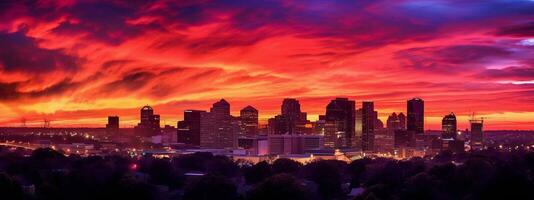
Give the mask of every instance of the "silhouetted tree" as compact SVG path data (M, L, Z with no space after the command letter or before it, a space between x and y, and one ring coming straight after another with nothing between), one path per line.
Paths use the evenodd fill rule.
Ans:
M236 187L231 181L221 176L207 175L191 183L185 187L184 200L209 200L213 199L224 200L235 200L238 196L236 191Z
M310 192L305 189L299 181L289 174L279 174L271 177L255 187L248 195L247 199L252 200L302 200L317 199Z
M206 172L210 174L223 176L226 177L233 177L238 175L239 173L239 168L235 162L230 158L226 156L213 156L211 159L206 162Z
M173 163L175 164L177 168L182 170L185 171L197 171L206 172L206 162L211 159L213 158L213 154L204 152L198 152L193 154L187 155L183 155L174 159Z
M244 169L244 177L248 185L249 184L255 184L260 182L271 176L272 172L271 167L266 161L263 161L251 166Z
M24 193L20 185L15 182L9 175L2 173L0 173L0 198L5 199L21 200L27 198Z
M356 187L360 186L360 181L361 177L364 173L366 169L366 165L370 162L370 159L369 158L365 158L363 159L355 160L350 163L347 168L349 175L350 173L351 179L351 187Z
M340 198L345 195L341 188L342 180L342 174L346 169L346 163L342 161L332 160L318 160L320 161L315 161L308 164L303 168L305 178L314 182L318 184L318 189L323 199L327 199Z
M285 158L282 158L275 160L272 165L272 169L275 174L282 173L286 173L296 175L299 171L301 169L302 165L301 163L290 159Z

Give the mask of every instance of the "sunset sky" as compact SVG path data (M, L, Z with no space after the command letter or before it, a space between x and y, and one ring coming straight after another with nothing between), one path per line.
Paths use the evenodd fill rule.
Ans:
M23 118L29 126L42 126L44 118L51 120L51 127L77 126L104 127L108 115L120 115L122 127L131 127L139 121L139 108L150 104L162 118L162 124L176 125L176 121L181 120L184 109L209 109L211 104L222 97L230 102L233 115L248 104L258 108L262 121L280 112L281 100L286 97L298 98L312 121L324 113L327 102L336 97L348 97L355 100L360 108L362 100L373 100L383 122L391 112L406 112L406 100L417 96L425 100L426 129L439 129L442 116L452 112L459 114L459 128L464 129L472 112L485 119L485 129L534 129L534 0L483 0L413 1L395 0L319 1L309 0L297 2L249 0L195 1L89 1L0 1L0 126L20 126Z

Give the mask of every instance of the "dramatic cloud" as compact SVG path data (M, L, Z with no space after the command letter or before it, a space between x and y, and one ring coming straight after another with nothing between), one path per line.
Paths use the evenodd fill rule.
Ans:
M11 71L22 71L35 73L39 73L57 70L73 71L81 64L79 58L64 54L61 50L55 49L46 49L38 47L35 40L26 36L21 32L17 32L13 33L0 33L0 58L0 69L10 72Z
M496 34L501 36L506 35L506 36L523 37L534 37L534 22L530 22L526 23L501 27L500 27L496 33Z
M120 115L124 126L137 124L139 106L151 104L167 124L174 125L182 116L183 109L208 109L211 103L223 97L231 102L233 114L249 104L259 108L262 121L279 112L282 97L297 97L312 119L323 113L329 100L338 96L353 98L357 101L373 100L383 121L390 112L405 112L407 99L417 96L426 100L427 128L438 128L442 116L452 111L460 117L460 127L466 127L469 114L474 112L487 117L488 129L534 129L534 83L534 46L530 44L534 37L534 2L526 0L487 0L481 1L435 0L412 0L316 1L294 2L270 0L132 1L7 1L0 3L0 110L0 126L16 126L22 117L35 126L44 118L53 119L52 126L103 126L106 115Z

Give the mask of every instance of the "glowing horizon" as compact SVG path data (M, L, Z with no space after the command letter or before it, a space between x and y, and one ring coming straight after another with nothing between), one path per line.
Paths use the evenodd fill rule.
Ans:
M150 104L161 117L162 123L175 126L186 109L208 110L212 103L221 98L229 100L234 116L248 104L257 108L263 121L279 113L282 99L288 97L299 99L303 110L312 120L323 114L329 101L337 97L349 97L360 107L363 100L373 100L383 123L391 112L406 112L406 100L417 96L425 100L426 129L440 129L441 117L452 112L456 113L460 129L465 129L472 112L485 119L485 129L534 129L534 2L526 0L502 1L498 0L462 2L441 0L429 1L308 1L304 4L281 1L155 1L146 3L113 1L65 1L5 2L0 4L0 120L0 126L20 126L24 118L28 126L41 126L45 118L51 120L52 127L104 127L108 115L121 116L121 127L131 127L139 121L139 108Z

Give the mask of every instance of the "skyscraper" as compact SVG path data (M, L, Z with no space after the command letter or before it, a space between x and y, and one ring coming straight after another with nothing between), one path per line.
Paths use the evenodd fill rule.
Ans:
M389 117L388 115L387 123L386 125L388 130L394 131L395 130L400 130L401 128L400 120L399 120L398 116L394 111Z
M283 120L287 120L288 129L287 130L288 134L293 134L297 133L297 124L301 122L303 115L301 111L300 104L298 100L291 98L286 98L285 100L284 98L281 108L281 116L283 116Z
M106 125L106 132L109 134L117 134L119 131L119 116L108 116L108 123Z
M470 120L471 129L470 136L471 137L470 144L472 150L482 150L484 147L483 128L483 120L481 119L474 119Z
M281 114L269 119L269 134L307 134L312 132L311 123L307 119L307 113L301 112L300 105L299 101L291 98L287 98L283 100L281 108Z
M376 119L376 115L374 109L374 103L369 101L362 102L362 151L373 151L374 147L374 127Z
M355 109L355 102L350 100L347 98L336 98L327 105L325 118L326 123L335 128L326 129L325 136L325 143L330 144L336 144L333 146L337 148L346 147L352 147L353 141L355 137L355 116L356 118ZM336 141L329 141L334 140Z
M253 136L257 135L258 129L258 110L253 107L249 105L241 110L240 112L241 130L243 135L248 136Z
M456 138L457 128L457 124L456 115L455 117L454 113L450 113L450 114L443 117L442 122L442 139L454 139Z
M179 143L182 143L191 145L200 146L200 133L201 115L206 112L205 111L197 110L188 110L184 111L184 120L178 122L177 125L177 139Z
M289 98L285 98L283 101L281 108L281 114L284 116L292 118L297 119L300 117L301 111L300 104L298 100L297 99Z
M274 117L269 119L268 122L268 133L271 134L279 135L282 134L288 134L290 126L289 121L287 118L282 115L277 115Z
M234 129L232 121L233 118L230 114L230 104L226 100L222 99L214 104L210 110L210 112L202 113L201 116L200 142L200 146L206 148L234 148L236 144L237 140Z
M409 131L413 131L416 135L423 134L424 132L424 102L422 99L418 98L413 98L413 99L407 101L407 130Z
M401 114L400 112L397 116L400 124L400 129L402 130L406 130L406 118L405 114L401 112Z
M141 136L148 137L157 135L161 134L160 127L160 116L154 114L153 108L147 105L147 106L142 107L140 111L140 122L135 128L135 130L136 134Z

